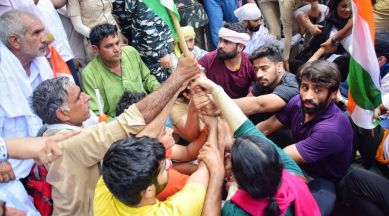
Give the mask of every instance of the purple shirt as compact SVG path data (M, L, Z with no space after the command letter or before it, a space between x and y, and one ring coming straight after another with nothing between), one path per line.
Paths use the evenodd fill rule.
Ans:
M224 62L220 60L216 57L217 52L216 50L209 53L199 60L199 64L200 64L205 68L206 72L206 76L211 80L222 87L228 95L232 98L238 98L246 96L249 92L249 89L251 85L257 78L252 64L250 63L248 54L244 52L241 53L242 57L241 65L239 70L235 71L231 71L225 66Z
M302 109L302 104L299 94L290 100L285 108L275 116L282 124L291 128L296 145L297 150L306 163L302 165L305 171L330 179L337 180L341 178L346 172L350 164L353 145L353 132L351 124L346 115L332 101L325 110L308 122L304 124L304 113Z

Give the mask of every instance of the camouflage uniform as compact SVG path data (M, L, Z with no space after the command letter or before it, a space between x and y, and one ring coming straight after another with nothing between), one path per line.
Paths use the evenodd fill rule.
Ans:
M138 50L144 63L147 65L153 75L155 75L159 82L165 81L171 73L170 69L164 68L161 67L159 59L173 51L173 38L172 33L167 24L144 4L142 0L115 0L113 3L113 14L117 16L124 32L131 31L132 40L131 45Z
M196 45L205 50L206 48L204 34L207 34L207 38L209 38L208 33L208 17L204 9L203 5L196 0L175 0L175 3L179 13L181 17L180 24L182 26L187 26L189 25L193 27L195 31L196 35ZM207 46L210 47L210 44Z

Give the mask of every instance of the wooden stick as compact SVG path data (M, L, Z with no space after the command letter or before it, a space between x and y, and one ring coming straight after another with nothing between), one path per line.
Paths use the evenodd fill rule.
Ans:
M175 14L171 11L167 9L172 20L176 31L178 36L179 41L179 45L182 52L185 57L189 56L190 53L189 52L187 45L185 41L185 39L181 31L181 27L177 18Z

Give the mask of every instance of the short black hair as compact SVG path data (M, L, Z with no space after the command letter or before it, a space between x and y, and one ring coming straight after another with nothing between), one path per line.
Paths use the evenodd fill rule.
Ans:
M107 23L103 24L97 25L91 29L90 35L89 40L90 38L90 43L93 45L99 46L102 40L107 37L109 36L113 36L118 35L117 29L116 25L108 24L110 23Z
M271 198L272 201L264 211L264 215L279 215L279 208L274 198L281 182L283 166L279 155L270 140L253 135L245 135L237 138L232 146L231 153L231 157L232 171L239 187L251 195L255 199L267 199Z
M124 112L127 108L143 99L146 95L146 93L141 92L137 92L125 91L121 97L116 107L115 114L116 112L116 116L118 116Z
M280 50L275 46L264 45L264 46L259 47L256 49L254 51L250 56L250 61L252 62L257 59L262 58L267 58L273 62L282 62L283 60Z
M387 58L389 62L389 32L380 32L375 34L375 48L376 56L378 57L383 56Z
M333 63L325 60L315 60L317 61L308 62L301 66L298 71L296 78L298 82L299 86L300 86L303 79L307 79L316 84L320 86L323 86L327 88L332 92L337 91L340 84L341 76L337 66Z
M161 163L165 158L165 149L163 145L155 139L144 136L142 137L133 137L115 142L108 150L103 158L102 171L102 177L107 187L114 197L123 203L129 206L136 206L141 200L141 192L145 190L149 186L156 182L159 173L161 169Z
M231 23L225 22L223 25L223 27L237 32L240 33L247 33L247 31L242 23L236 22L238 23Z

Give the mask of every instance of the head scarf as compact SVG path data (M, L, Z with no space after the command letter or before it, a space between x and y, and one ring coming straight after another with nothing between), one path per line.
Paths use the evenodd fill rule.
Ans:
M219 37L220 37L226 40L230 41L234 43L239 43L244 44L248 41L250 40L250 36L246 33L240 33L227 28L222 27L219 32Z
M239 19L240 22L244 20L256 20L260 18L261 18L261 12L257 5L254 3L248 3L239 8L234 11L235 16Z
M181 32L186 40L186 38L192 38L194 39L196 35L194 30L192 26L184 26L186 27L181 27ZM181 51L179 47L179 43L178 39L175 39L174 44L174 52L177 57L180 57L182 52Z

